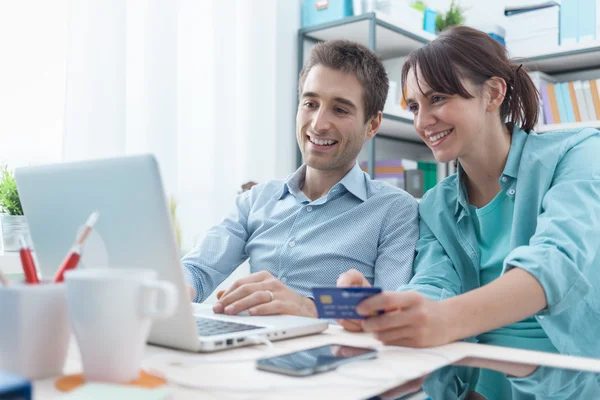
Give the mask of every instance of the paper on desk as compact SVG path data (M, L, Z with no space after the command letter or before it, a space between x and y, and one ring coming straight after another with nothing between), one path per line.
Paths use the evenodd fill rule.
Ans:
M171 391L167 389L148 389L130 386L94 383L90 383L82 386L70 392L65 398L69 400L94 400L117 399L140 400L165 400L170 398Z
M256 369L255 362L247 351L242 358L239 352L237 357L232 354L207 355L183 355L167 354L163 357L152 357L144 361L144 370L164 378L171 384L186 388L221 393L236 398L267 399L284 397L288 399L305 398L309 395L312 399L318 391L328 391L332 397L347 398L366 398L380 392L382 388L389 388L419 377L451 362L444 356L413 349L395 348L380 348L377 359L354 362L333 371L302 378L292 377ZM261 357L254 352L255 359ZM233 358L228 361L229 355Z

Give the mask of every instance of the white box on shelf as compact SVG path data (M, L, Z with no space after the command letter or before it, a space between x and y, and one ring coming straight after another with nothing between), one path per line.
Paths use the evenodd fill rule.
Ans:
M506 42L506 46L511 57L525 57L531 53L533 48L538 52L544 52L542 51L557 49L558 45L558 30L553 31L548 31L526 37L514 38L507 38Z
M506 29L506 39L531 36L543 31L554 30L558 32L559 22L559 7L551 7L530 12L513 15L505 18L505 22L503 24Z
M423 30L424 24L424 14L423 12L411 7L409 3L396 0L376 0L376 10L389 16L390 20L396 25L402 28L408 28L418 30Z

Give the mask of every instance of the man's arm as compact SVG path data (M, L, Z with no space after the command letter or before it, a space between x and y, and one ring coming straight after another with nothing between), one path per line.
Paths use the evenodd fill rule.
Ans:
M374 267L374 286L387 290L395 290L400 286L408 283L412 277L416 243L419 238L419 222L418 203L411 195L404 194L394 202L388 211L381 230L377 257Z
M253 191L248 191L239 195L236 200L236 208L232 213L208 231L201 243L182 259L185 277L188 284L193 302L203 302L217 286L223 281L242 263L247 259L245 248L249 235L247 229L248 215L251 207Z

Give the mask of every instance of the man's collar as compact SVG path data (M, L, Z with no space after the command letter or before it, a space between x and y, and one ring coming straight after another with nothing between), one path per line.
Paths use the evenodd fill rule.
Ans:
M356 162L354 166L342 179L342 180L333 186L329 193L335 188L341 186L358 198L364 202L367 198L367 191L363 172ZM306 175L307 166L304 163L300 168L286 179L279 197L279 200L285 197L287 193L291 193L297 197L302 191Z
M291 193L295 196L300 193L304 183L307 168L306 164L303 164L292 174L288 177L284 183L282 191L278 199L280 200L285 197L287 193Z
M339 185L343 186L351 193L362 201L366 201L367 197L367 190L365 182L365 177L364 173L358 164L359 163L355 163L354 167L349 171L339 183Z

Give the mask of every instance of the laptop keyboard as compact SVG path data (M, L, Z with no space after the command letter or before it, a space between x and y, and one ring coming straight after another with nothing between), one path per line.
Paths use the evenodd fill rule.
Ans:
M264 327L262 327L249 325L227 321L208 318L200 318L196 317L196 322L198 330L200 336L212 336L222 334L260 329Z

